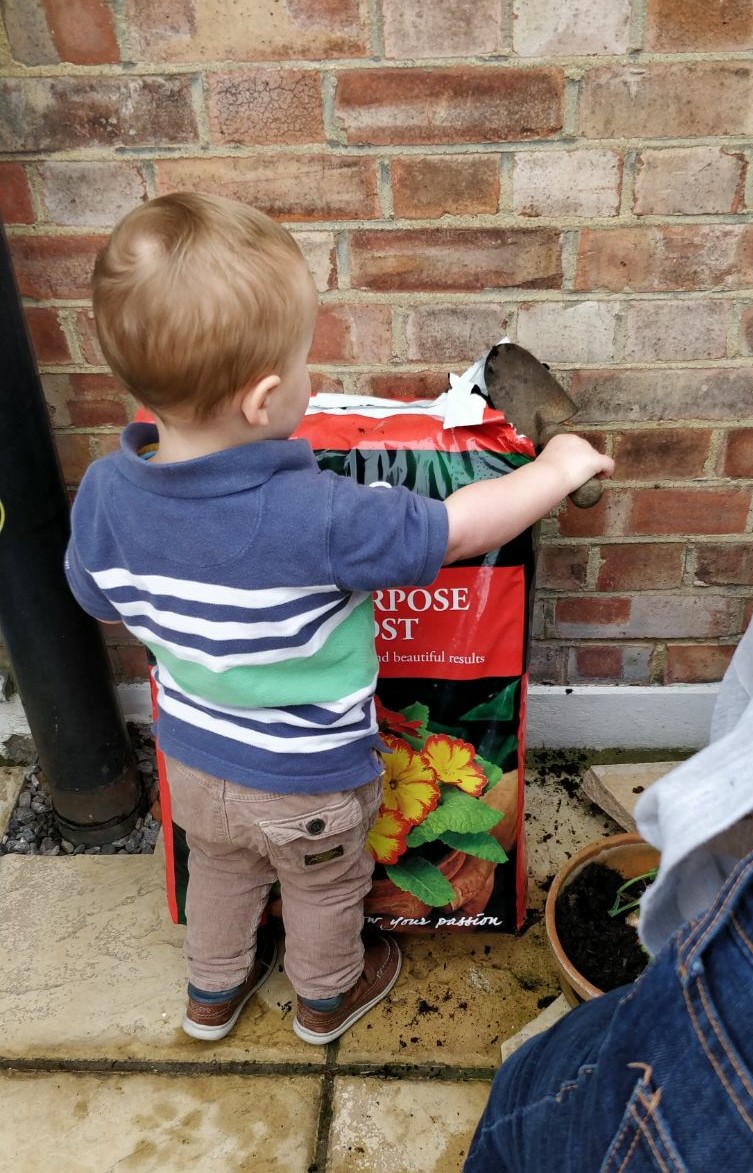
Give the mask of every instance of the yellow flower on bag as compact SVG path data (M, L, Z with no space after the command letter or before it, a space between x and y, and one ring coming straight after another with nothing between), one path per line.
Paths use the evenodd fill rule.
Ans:
M390 751L384 756L383 809L398 811L412 826L422 822L428 813L436 808L440 798L440 791L434 770L426 763L421 754L415 751L402 739L384 734L382 739Z
M434 773L439 782L454 786L474 797L478 797L486 787L488 779L480 766L474 762L476 751L473 745L456 738L451 738L444 734L433 734L426 739L421 755L424 762Z
M386 808L382 806L375 822L367 835L367 845L372 855L378 863L388 865L396 863L398 859L407 849L406 837L411 829L411 824L396 810Z

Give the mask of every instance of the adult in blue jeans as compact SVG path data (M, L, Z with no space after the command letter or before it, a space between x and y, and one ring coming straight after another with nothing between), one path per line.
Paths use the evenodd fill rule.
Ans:
M635 984L618 988L576 1008L544 1033L529 1040L500 1067L465 1164L464 1173L704 1173L752 1173L753 1164L753 852L737 866L706 913L677 931Z
M638 830L662 853L659 874L642 901L639 933L653 960L638 980L579 1006L544 1033L532 1038L506 1061L497 1074L463 1169L468 1173L753 1173L753 759L753 624L741 640L723 680L712 720L710 745L644 792L635 809Z

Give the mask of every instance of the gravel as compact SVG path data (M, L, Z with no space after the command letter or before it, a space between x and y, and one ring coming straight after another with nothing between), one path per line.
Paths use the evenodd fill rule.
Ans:
M54 817L50 795L37 758L30 761L25 769L24 780L15 808L0 841L0 856L6 854L43 855L47 856L141 854L153 854L160 830L155 753L150 731L146 728L130 724L128 728L144 789L145 802L149 807L146 814L138 819L130 833L113 842L99 846L75 845L63 837Z

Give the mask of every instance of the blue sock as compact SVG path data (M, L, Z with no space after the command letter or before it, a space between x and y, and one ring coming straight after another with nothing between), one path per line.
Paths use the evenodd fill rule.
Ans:
M328 1013L338 1009L343 1001L344 995L340 994L329 998L319 999L314 999L300 998L301 1002L309 1008L317 1012Z
M188 986L188 993L191 998L200 1003L208 1005L213 1005L218 1004L230 999L239 992L241 985L222 991L203 991L194 986L189 981Z

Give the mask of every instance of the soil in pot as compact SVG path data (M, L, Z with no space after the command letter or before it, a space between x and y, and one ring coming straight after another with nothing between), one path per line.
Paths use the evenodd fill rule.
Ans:
M572 963L585 978L601 991L606 991L635 980L646 966L649 958L641 946L635 928L626 922L625 915L609 916L609 911L614 905L618 888L624 883L624 877L608 866L600 863L589 863L571 880L558 896L555 908L555 921L560 943Z

